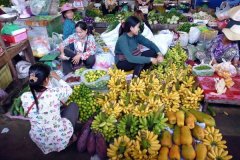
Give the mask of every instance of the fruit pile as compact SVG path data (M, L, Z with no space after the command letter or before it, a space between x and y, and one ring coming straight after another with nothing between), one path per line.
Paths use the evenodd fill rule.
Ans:
M79 106L79 113L80 121L83 122L87 121L90 118L94 116L92 115L99 113L100 109L99 105L97 104L95 99L94 96L94 92L86 86L83 84L81 84L77 86L74 86L73 92L71 96L69 98L68 103L74 102L75 103Z
M186 52L178 45L168 52L166 56L166 60L154 69L150 71L143 71L140 78L134 78L129 83L126 79L126 73L115 68L109 69L110 80L108 82L108 92L95 95L101 111L93 118L91 126L86 131L90 137L97 132L101 138L101 143L105 147L100 147L101 151L97 153L102 157L108 156L109 159L139 159L146 160L157 159L161 160L168 159L173 159L180 160L181 158L188 159L213 159L211 160L222 159L227 160L232 158L226 149L226 141L222 140L222 136L218 129L214 128L215 124L215 120L210 116L197 110L200 106L199 102L203 99L203 91L196 85L195 78L192 74L192 70L191 66L185 66L184 62L187 58ZM107 142L110 144L108 150L106 147ZM97 147L92 147L97 152ZM86 139L82 143L87 143ZM91 148L89 153L92 153Z
M85 70L82 74L81 78L83 83L88 87L92 89L105 89L107 85L109 78L109 76L108 76L106 71L102 70L98 70L90 69L89 70Z
M92 70L90 71L85 74L85 78L87 82L93 82L97 80L103 76L106 75L106 71L100 70Z

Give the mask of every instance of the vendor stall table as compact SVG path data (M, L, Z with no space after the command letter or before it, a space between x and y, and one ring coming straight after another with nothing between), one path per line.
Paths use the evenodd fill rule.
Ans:
M240 105L240 76L233 77L234 85L234 86L228 89L227 90L225 94L219 95L218 96L210 94L212 92L216 92L214 78L220 78L220 77L216 75L212 75L214 76L197 77L197 80L200 86L204 91L204 102L203 111L206 111L207 108L209 103L228 104L236 105Z
M35 60L33 56L32 50L30 46L30 44L28 40L24 40L21 42L17 43L12 46L8 47L5 47L0 37L0 40L4 50L4 54L0 57L0 68L2 68L7 65L9 66L11 73L12 78L9 78L9 80L13 80L14 81L7 83L14 86L8 91L6 92L9 92L9 96L7 98L9 99L17 92L22 89L22 88L26 83L27 82L24 78L23 80L18 79L17 72L12 60L13 58L21 52L23 52L24 56L26 60L33 64L35 63ZM4 99L3 101L5 101Z

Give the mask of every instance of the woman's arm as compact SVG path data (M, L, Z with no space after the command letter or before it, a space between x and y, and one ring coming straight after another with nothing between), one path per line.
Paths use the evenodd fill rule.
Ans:
M75 39L75 35L73 34L71 35L61 43L60 42L59 48L60 54L60 58L64 60L65 59L69 59L69 58L65 56L64 52L64 48L70 44L74 43Z
M159 48L154 44L156 43L154 43L148 39L141 35L138 35L137 38L138 43L139 43L153 50L157 53L161 52L160 51Z

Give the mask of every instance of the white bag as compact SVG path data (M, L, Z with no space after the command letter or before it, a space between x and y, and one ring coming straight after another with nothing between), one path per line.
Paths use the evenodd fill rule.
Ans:
M188 45L188 33L184 32L179 32L180 35L179 40L181 46L184 47Z
M230 6L228 2L222 2L219 8L218 6L216 9L215 15L217 16L218 20L220 20L221 21L229 18L228 11L228 9L229 11L231 7Z
M199 39L201 33L199 29L196 27L191 27L189 33L189 43L191 44L196 43Z
M154 42L158 47L163 55L165 55L166 54L169 47L172 43L174 35L171 31L167 30L163 30L161 31L156 35L154 35L154 39L153 40Z
M31 65L32 64L26 61L20 61L16 64L16 68L17 74L19 79L23 79L27 77L28 77L29 71L29 69Z
M93 69L102 70L109 70L107 69L114 65L115 62L114 57L112 54L108 53L109 54L100 54L96 55L96 61L93 67Z

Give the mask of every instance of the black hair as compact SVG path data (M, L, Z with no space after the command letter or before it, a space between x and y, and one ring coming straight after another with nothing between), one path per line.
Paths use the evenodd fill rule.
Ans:
M29 77L30 75L29 82L29 86L32 94L37 107L37 110L39 110L38 104L38 100L36 94L36 93L45 91L47 89L43 84L46 79L47 78L49 77L51 69L50 68L48 65L41 63L37 63L33 65L29 68ZM31 78L32 76L36 78L35 79Z
M88 30L87 34L90 35L88 34L92 34L93 36L93 32L94 28L92 26L88 26L86 22L82 21L80 21L76 23L75 28L79 27L80 28L83 30L86 30L84 31Z
M139 22L140 24L140 21L137 17L133 16L131 16L127 18L125 22L126 23L122 23L124 24L120 27L119 35L120 37L123 33L127 33L130 32L130 28L133 27L135 27Z

